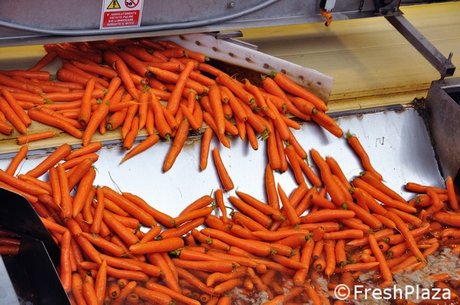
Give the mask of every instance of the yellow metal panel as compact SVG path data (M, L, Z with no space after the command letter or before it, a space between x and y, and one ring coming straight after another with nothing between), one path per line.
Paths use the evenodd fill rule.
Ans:
M382 17L338 21L334 21L329 28L322 23L251 29L243 31L244 40L259 46L261 51L320 71L334 78L334 85L331 97L331 110L338 108L342 109L345 105L335 105L346 102L346 108L359 108L357 98L371 98L372 103L394 103L395 95L402 94L401 103L409 102L415 97L425 95L430 83L440 77L437 71L393 27ZM430 41L446 56L451 50L454 54L453 63L460 68L460 2L447 3L401 7L406 17Z

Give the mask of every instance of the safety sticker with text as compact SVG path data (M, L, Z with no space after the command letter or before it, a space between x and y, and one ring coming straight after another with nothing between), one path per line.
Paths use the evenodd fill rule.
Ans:
M141 23L142 15L143 4L144 0L102 0L103 3L101 16L100 29L111 29L116 28L135 27L139 27Z

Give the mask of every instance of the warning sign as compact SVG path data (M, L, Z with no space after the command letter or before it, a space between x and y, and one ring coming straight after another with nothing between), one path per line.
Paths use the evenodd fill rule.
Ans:
M103 0L103 3L101 16L100 29L109 29L131 27L139 27L141 22L142 16L143 0Z
M121 7L117 0L112 0L108 6L107 8L108 10L113 9L120 9Z

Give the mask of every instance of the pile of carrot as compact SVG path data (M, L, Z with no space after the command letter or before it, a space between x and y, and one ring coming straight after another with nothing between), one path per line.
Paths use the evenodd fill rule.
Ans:
M340 138L342 134L340 127L325 113L327 106L325 102L281 73L262 76L261 80L238 80L206 62L208 58L203 54L191 51L172 42L139 39L105 42L72 43L45 45L46 55L33 67L28 70L0 70L0 132L9 135L15 130L20 134L17 138L18 145L51 137L56 134L50 131L29 134L28 129L33 120L54 127L81 140L84 146L89 145L96 133L103 134L108 130L119 130L124 149L128 150L121 163L151 147L161 139L173 139L171 149L164 161L163 170L167 171L172 167L189 133L196 132L205 127L211 128L208 139L214 134L225 147L231 147L230 137L238 137L249 142L254 149L259 149L258 137L267 140L268 146L267 152L273 169L283 172L293 163L298 164L298 156L305 159L306 153L298 144L291 130L301 128L296 120L313 121ZM51 74L43 69L57 58L63 62L56 74L57 81L50 81ZM140 132L149 136L135 147L135 140ZM206 162L201 159L199 168L204 169ZM286 160L287 149L293 160ZM291 151L295 148L296 154Z
M0 131L16 130L30 138L20 141L25 144L35 138L27 134L27 118L58 128L83 141L79 149L64 143L28 173L16 174L18 167L27 155L28 145L23 145L6 170L0 170L0 186L21 194L31 203L61 249L60 278L73 304L266 304L347 304L352 302L333 299L334 288L341 282L353 289L361 275L373 271L372 285L391 287L396 273L421 269L426 266L427 256L436 254L439 249L448 247L457 255L460 248L460 215L457 194L451 177L447 177L445 187L420 185L411 181L405 185L406 190L415 194L409 201L387 186L357 137L350 133L345 135L347 144L361 162L363 172L349 180L332 156L323 156L313 148L307 151L298 143L291 129L300 129L297 119L315 122L336 136L342 138L343 130L324 112L328 109L325 103L280 73L264 76L260 87L248 80L239 81L205 62L207 58L168 41L136 40L46 45L47 54L29 71L0 71L0 114ZM221 188L192 202L178 216L167 215L135 194L116 191L106 186L93 186L97 171L93 168L102 144L93 140L95 134L117 129L128 151L122 162L153 146L161 139L172 140L170 149L164 160L163 171L172 168L190 132L203 129L199 169L206 169L210 152L221 182ZM238 189L233 196L224 193L236 187L224 166L218 146L211 149L211 141L214 135L224 147L230 147L230 136L247 139L254 149L258 148L258 136L266 141L268 160L264 177L266 196L264 201ZM449 274L435 274L436 285L452 290L452 302L459 302L458 281ZM274 171L283 172L290 169L298 185L289 194L275 180ZM57 73L58 81L51 81L42 68L58 57L64 61ZM135 139L142 129L146 130L148 137L134 147ZM398 300L403 304L410 304L409 300ZM320 283L327 278L326 288Z
M4 229L0 227L0 255L17 255L19 251L21 241L20 240L20 236L17 234L6 229Z
M266 200L258 199L241 190L225 199L223 189L216 190L212 196L205 195L191 203L177 216L167 215L134 194L118 192L106 186L93 186L95 175L94 160L87 158L88 150L97 151L101 145L96 143L73 150L65 143L29 172L15 176L17 165L25 155L20 151L6 171L0 170L1 185L25 196L31 203L61 249L61 264L59 269L62 283L74 304L301 304L343 304L348 302L332 299L334 288L341 282L353 287L361 274L373 271L372 284L384 287L392 286L394 274L424 268L428 255L435 255L440 248L450 247L455 254L460 248L460 217L458 199L451 177L447 178L445 187L428 186L410 182L405 185L407 191L415 193L414 199L407 201L385 184L356 136L347 133L347 143L361 161L363 172L350 181L346 178L337 162L330 156L323 157L313 148L308 152L317 170L318 186L304 179L289 195L275 180L273 170L268 163L265 172ZM456 279L450 274L435 274L436 284L452 290L452 301L457 301ZM327 278L327 288L321 286L321 278Z

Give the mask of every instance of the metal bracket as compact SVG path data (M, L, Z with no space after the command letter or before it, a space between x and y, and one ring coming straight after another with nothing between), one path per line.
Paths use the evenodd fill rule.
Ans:
M447 76L451 76L455 73L456 66L451 62L452 54L451 52L447 58L432 44L403 16L402 12L399 11L393 14L384 17L410 42L438 71L443 79Z

